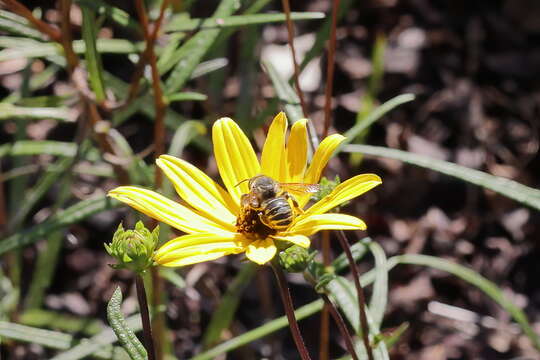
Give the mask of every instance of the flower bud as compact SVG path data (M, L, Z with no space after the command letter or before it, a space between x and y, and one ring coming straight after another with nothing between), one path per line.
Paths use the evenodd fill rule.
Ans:
M318 192L313 195L311 199L315 202L319 201L327 196L341 183L340 179L338 175L336 175L333 181L325 177L322 177L319 183L320 188ZM339 212L339 207L335 207L331 212ZM344 202L346 203L341 204L340 207L345 205L349 202Z
M151 233L140 220L136 225L134 230L124 230L122 224L120 224L110 244L104 244L108 253L118 261L118 264L110 265L116 269L129 269L138 273L142 272L153 265L153 253L158 243L159 235L159 225Z
M279 261L280 265L285 271L293 273L298 272L303 272L306 268L313 258L315 254L310 254L308 250L304 248L297 245L293 245L284 250L279 253Z

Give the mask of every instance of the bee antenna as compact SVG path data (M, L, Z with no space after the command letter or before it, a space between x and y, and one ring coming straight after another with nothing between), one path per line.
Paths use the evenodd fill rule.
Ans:
M247 179L245 179L236 184L235 187L237 187L243 183L250 180L248 177Z

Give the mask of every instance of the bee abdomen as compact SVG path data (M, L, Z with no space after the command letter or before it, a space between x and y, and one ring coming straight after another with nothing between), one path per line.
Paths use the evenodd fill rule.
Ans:
M292 209L290 205L286 199L281 197L277 197L264 202L263 202L262 206L264 210L261 219L266 225L272 228L279 229L285 228L289 226L293 219L293 214Z

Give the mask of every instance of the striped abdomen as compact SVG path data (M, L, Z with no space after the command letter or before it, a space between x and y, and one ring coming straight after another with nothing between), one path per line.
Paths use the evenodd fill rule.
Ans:
M263 201L261 205L262 210L260 217L261 221L267 226L274 229L285 229L292 223L294 214L293 215L293 210L290 205L286 198L280 196Z

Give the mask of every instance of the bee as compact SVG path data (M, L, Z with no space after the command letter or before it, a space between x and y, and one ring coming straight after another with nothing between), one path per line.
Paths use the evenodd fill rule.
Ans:
M242 195L241 200L242 211L245 216L239 218L248 218L250 213L253 219L253 213L256 213L260 222L268 228L277 231L286 229L293 221L297 213L303 213L297 201L291 193L301 194L314 193L319 190L319 185L315 184L293 183L281 183L265 175L259 175L242 181L237 186L248 180L249 193Z

